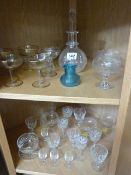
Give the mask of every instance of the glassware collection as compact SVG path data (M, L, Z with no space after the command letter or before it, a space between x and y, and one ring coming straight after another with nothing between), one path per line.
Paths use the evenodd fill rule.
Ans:
M51 84L50 83L47 79L47 77L53 77L57 75L56 68L55 63L54 65L54 61L59 55L59 63L60 67L63 67L64 73L60 78L60 82L65 86L68 87L72 87L80 85L81 82L79 72L84 70L86 66L87 62L87 60L84 53L78 58L78 51L72 51L72 49L66 50L65 54L65 50L61 52L59 48L53 47L43 49L39 49L39 47L34 45L27 45L22 47L18 47L17 50L7 49L1 49L0 52L0 65L5 68L9 70L10 80L9 79L5 85L8 87L14 87L22 85L24 83L18 77L13 75L14 69L15 69L19 67L23 64L23 69L29 71L33 70L37 72L38 76L38 80L33 82L32 86L36 88L43 88L47 87ZM95 73L101 78L100 82L96 84L96 88L97 87L101 89L106 90L113 88L113 84L108 81L111 79L117 77L122 73L122 59L120 54L117 50L111 49L107 49L105 50L101 50L97 52L92 62L92 67ZM76 43L76 41L68 41L68 43L72 45L71 43ZM74 39L71 38L75 38L72 32L70 32L72 36L68 38Z
M56 105L52 104L51 105L49 112L45 112L44 117L44 124L40 121L40 126L36 126L38 125L37 119L33 117L28 117L25 121L26 126L29 130L29 132L22 134L17 140L17 145L20 158L25 159L29 159L37 158L40 162L45 164L48 160L53 167L59 165L59 160L62 159L64 160L66 168L72 168L74 161L82 161L86 159L86 156L90 155L91 160L90 160L92 167L95 171L103 171L107 163L106 164L109 155L108 147L102 143L101 144L101 139L107 136L103 133L103 129L110 128L110 132L111 134L115 125L116 120L116 116L106 113L102 117L98 118L92 116L88 116L87 109L82 105L75 106L69 105L65 105L59 108L58 113L55 106ZM50 113L57 113L57 117L51 119ZM109 121L109 125L107 124ZM107 135L110 133L108 132ZM53 120L53 122L50 121Z

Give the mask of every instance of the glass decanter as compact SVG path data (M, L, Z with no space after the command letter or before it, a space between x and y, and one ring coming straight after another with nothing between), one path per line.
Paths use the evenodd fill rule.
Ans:
M66 44L67 46L61 53L59 57L59 63L60 67L62 67L66 64L73 64L77 65L77 69L76 67L77 72L79 72L83 71L87 63L87 58L85 54L78 46L79 43L77 41L77 37L78 31L67 31L68 36L68 40Z
M113 87L111 83L109 82L109 78L114 76L120 74L120 73L122 70L122 60L120 55L118 51L113 49L106 49L108 50L104 50L98 51L94 59L93 58L92 66L96 74L98 74L101 78L102 80L98 83L95 85L98 87L105 90L107 89L111 89Z

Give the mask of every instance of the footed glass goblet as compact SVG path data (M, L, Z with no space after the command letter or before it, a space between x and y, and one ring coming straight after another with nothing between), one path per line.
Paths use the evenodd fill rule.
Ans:
M76 138L80 136L80 132L79 128L73 127L75 128L70 128L67 130L67 134L68 138L72 145L72 147L73 147L77 146L75 144Z
M10 76L10 80L6 83L6 86L10 87L14 87L19 86L22 84L23 84L23 82L17 78L15 77L14 79L13 73L14 69L15 69L20 66L22 65L23 61L23 59L19 57L15 57L17 56L14 54L10 54L7 56L8 57L2 60L1 61L5 68L7 68L9 71Z
M50 133L48 138L47 141L48 145L51 149L52 150L56 150L60 143L60 137L58 133L54 132L52 133Z
M32 86L36 88L44 88L50 85L50 83L44 79L41 75L41 70L42 68L46 69L47 63L46 59L47 55L43 53L41 56L41 54L37 54L33 57L29 59L28 58L28 63L31 68L36 70L38 74L38 80L33 83Z
M90 140L95 144L100 140L102 135L102 131L98 128L97 127L93 127L88 130Z
M109 82L109 78L116 75L119 75L122 70L122 60L120 55L118 51L113 49L109 49L105 50L102 50L97 53L95 58L93 59L92 66L94 70L96 73L96 74L100 75L101 78L102 76L102 81L96 84L96 86L100 88L105 90L107 89L111 89L113 87L111 83Z
M43 127L41 130L41 136L45 139L43 140L47 141L49 133L48 129L49 130L47 127Z
M65 130L68 126L68 119L64 118L62 118L58 120L58 128L60 128L62 133L62 137L66 136L65 135Z
M86 112L85 108L82 107L78 108L80 107L74 109L74 115L77 122L77 124L80 128L81 123L83 122L85 118Z
M92 165L93 169L97 171L102 171L104 169L105 161L107 158L108 154L108 150L104 145L100 144L94 144L96 145L92 145L90 149L90 153L93 160Z
M56 69L54 63L54 59L57 58L60 53L60 49L58 48L52 47L48 47L50 48L45 48L44 51L48 56L47 58L48 66L48 75L51 77L53 77L57 75ZM43 71L44 70L40 71L43 72Z
M70 106L64 106L63 108L62 106L62 111L63 117L68 119L69 118L71 117L73 112L73 108Z
M84 158L84 154L83 153L85 152L83 152L86 147L88 143L88 138L87 138L83 136L78 136L80 137L76 138L76 147L79 151L79 157L78 155L79 160L83 160Z
M26 117L25 123L30 131L33 132L34 132L34 130L36 127L37 123L37 119L33 117L28 117L27 119Z
M37 45L27 44L29 45L22 46L17 48L18 52L23 58L25 64L24 65L24 69L27 70L31 70L30 66L29 68L28 59L31 59L29 58L34 57L39 51L39 47Z

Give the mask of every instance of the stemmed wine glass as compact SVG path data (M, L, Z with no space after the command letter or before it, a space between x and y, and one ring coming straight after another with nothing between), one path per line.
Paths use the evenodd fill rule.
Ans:
M52 47L48 47L50 48L46 48L45 47L44 52L47 53L48 57L47 59L48 63L48 75L51 77L53 77L57 75L57 73L55 69L56 69L54 63L54 59L57 58L60 53L60 49L58 48ZM43 71L44 70L40 71L43 72Z
M42 127L41 132L41 136L45 139L43 140L47 141L49 133L49 129L46 127Z
M24 69L27 70L31 70L30 66L29 68L28 59L31 59L29 58L34 57L39 51L39 47L37 45L27 44L29 45L22 46L17 48L18 52L23 58L25 64L24 65Z
M63 108L62 106L62 111L63 117L68 119L69 118L71 117L73 112L73 108L70 106L64 106Z
M66 163L66 167L69 168L71 168L73 160L74 160L74 155L72 151L66 151L64 154L64 159Z
M83 136L80 136L76 138L76 147L79 151L79 157L78 155L79 160L83 160L84 159L84 155L83 152L86 147L88 143L88 138L87 138Z
M37 123L37 119L33 117L29 117L25 119L25 124L26 124L28 129L32 132L34 132L34 130L36 127Z
M54 132L53 132L51 133L50 133L47 139L48 146L52 149L50 150L56 150L60 143L60 137L58 133Z
M120 74L120 73L122 70L122 60L120 55L118 51L113 49L108 49L106 50L102 50L98 52L97 53L94 59L93 58L92 66L95 72L102 77L102 81L96 84L96 86L102 89L109 89L113 87L111 83L109 82L109 78L112 76Z
M77 122L77 124L80 128L81 123L83 122L85 118L86 112L85 108L81 107L78 107L74 109L74 115Z
M23 61L23 59L19 57L16 57L16 55L12 53L13 54L9 54L5 59L1 60L1 61L5 68L7 68L9 71L10 76L10 80L6 83L6 86L11 87L13 87L20 86L23 82L17 78L15 77L14 79L13 73L14 69L15 69L20 66L22 65Z
M105 161L107 158L108 154L108 150L104 145L100 144L94 144L96 145L92 145L90 149L90 153L93 160L92 165L93 169L97 171L102 171L104 167Z
M57 123L57 121L59 117L57 112L56 111L56 105L53 103L51 103L50 108L50 110L47 114L47 120L48 124L52 130L53 130L55 126Z
M76 138L80 136L80 132L79 128L73 127L75 128L70 128L67 130L67 134L68 138L72 145L72 147L73 147L77 146L75 144Z
M45 69L47 68L47 63L46 59L47 55L44 53L42 54L37 54L33 57L29 59L28 58L28 63L31 68L37 70L39 79L32 84L32 86L38 88L42 88L46 87L50 85L50 83L44 79L41 75L41 70L42 68Z
M60 128L62 133L62 137L66 136L65 135L65 130L68 126L68 119L66 118L63 118L59 119L57 123L58 127L59 128Z
M95 144L100 140L102 135L102 131L98 128L96 127L92 127L91 129L90 127L88 131L90 140Z

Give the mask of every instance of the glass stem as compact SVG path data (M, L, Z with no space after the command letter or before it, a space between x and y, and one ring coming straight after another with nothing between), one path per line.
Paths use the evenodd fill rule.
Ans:
M63 128L61 129L62 133L62 137L66 136L65 135L65 129Z
M38 80L40 86L41 81L41 77L40 68L38 71Z
M9 69L10 79L11 79L11 83L13 83L13 69Z
M104 75L102 81L104 84L108 84L108 80L109 76L108 75Z

